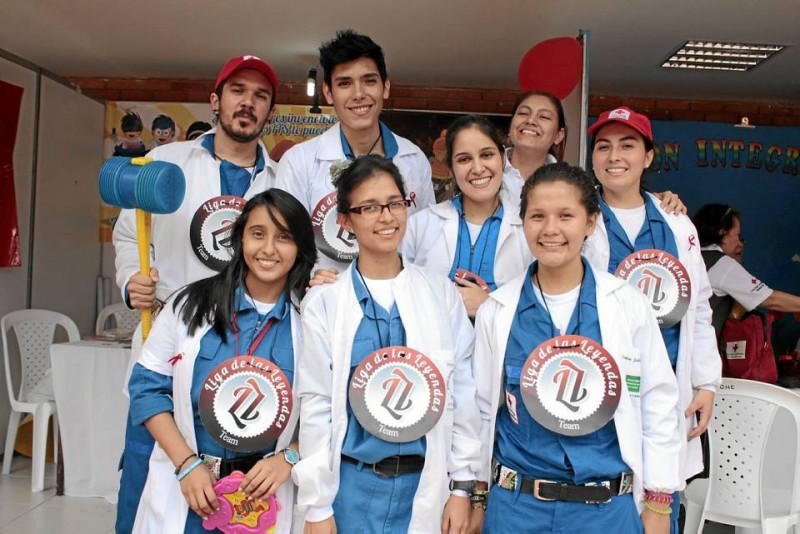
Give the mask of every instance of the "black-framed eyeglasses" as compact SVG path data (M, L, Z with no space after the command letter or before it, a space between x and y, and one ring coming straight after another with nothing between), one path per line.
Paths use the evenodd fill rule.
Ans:
M375 217L380 216L384 209L388 209L389 213L396 214L404 213L410 206L412 201L407 199L393 201L385 204L371 204L349 208L348 212L366 216Z

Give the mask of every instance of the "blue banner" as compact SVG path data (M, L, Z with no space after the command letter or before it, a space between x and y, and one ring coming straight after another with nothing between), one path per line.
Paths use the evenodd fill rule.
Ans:
M751 273L773 288L800 295L800 128L778 127L742 128L724 124L687 121L654 121L652 125L657 148L651 172L647 172L646 185L653 191L671 190L679 194L688 207L690 216L706 203L729 204L742 214L742 236L746 239L743 264Z

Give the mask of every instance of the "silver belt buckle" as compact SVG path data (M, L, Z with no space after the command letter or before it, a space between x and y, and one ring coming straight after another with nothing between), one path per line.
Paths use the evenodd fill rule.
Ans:
M550 498L546 498L540 495L539 490L540 492L540 483L553 484L558 484L550 481L544 480L535 479L534 481L533 496L538 499L544 501L554 501L557 499Z

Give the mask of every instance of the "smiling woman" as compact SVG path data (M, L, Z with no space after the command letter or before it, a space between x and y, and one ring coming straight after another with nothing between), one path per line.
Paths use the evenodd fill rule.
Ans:
M360 254L334 283L313 287L303 303L304 348L298 371L303 425L300 430L302 461L297 465L298 498L308 534L351 532L357 525L369 532L397 533L416 532L463 532L471 518L468 496L450 495L448 483L473 487L480 450L475 388L470 367L473 333L459 296L451 280L402 261L397 250L406 231L408 205L403 180L395 164L377 155L367 155L356 159L336 177L339 223L356 237Z
M596 268L623 276L618 267L632 260L637 263L645 255L668 257L682 274L678 280L668 273L645 269L653 284L641 279L638 287L644 292L658 313L662 336L672 366L680 378L680 411L688 415L683 422L688 430L689 441L682 444L685 450L680 467L682 479L687 479L703 470L703 460L699 440L691 439L705 432L711 416L716 389L721 380L721 366L709 303L711 288L699 247L695 246L697 231L686 215L669 215L658 204L657 198L641 189L642 176L654 158L654 141L650 120L644 115L625 107L604 111L588 131L592 141L592 162L595 174L601 186L599 199L602 216L598 218L597 230L585 247L585 254ZM684 297L678 290L680 281L687 278L690 286L689 294ZM677 534L677 505L672 510L672 532ZM675 290L656 290L662 282ZM640 280L630 276L631 283ZM672 304L664 305L665 299Z
M522 188L521 211L527 241L538 260L494 293L477 313L473 374L478 378L478 403L482 414L483 468L480 479L492 483L482 533L563 531L583 532L589 523L596 532L667 534L669 530L668 512L663 504L638 512L643 498L664 499L681 485L678 474L682 436L676 412L678 393L674 375L670 372L655 317L643 295L602 270L595 270L580 254L585 240L594 232L600 211L592 180L582 168L557 163L540 167ZM628 376L626 386L619 384L620 376ZM628 390L626 395L619 395L622 386Z
M280 503L275 532L284 534L291 531L294 487L289 479L293 463L297 463L297 442L293 441L297 419L297 409L292 413L294 379L299 323L297 305L304 293L316 255L310 219L302 205L287 193L273 188L248 201L232 229L231 242L233 257L218 275L189 284L170 299L159 315L130 377L130 415L135 424L144 424L157 442L136 516L134 532L205 532L203 522L219 510L223 495L216 492L219 481L237 471L246 473L236 484L245 495L265 500L275 495ZM238 390L253 386L267 396L260 408L274 411L254 420L239 413L242 403L233 402ZM278 398L277 389L289 393Z
M489 293L523 271L532 259L523 236L516 203L503 191L503 136L493 124L483 117L465 116L457 119L449 126L445 138L445 159L456 182L458 195L454 198L414 214L409 221L409 229L402 246L403 259L446 275L457 284L469 316L474 317L479 306L489 297Z

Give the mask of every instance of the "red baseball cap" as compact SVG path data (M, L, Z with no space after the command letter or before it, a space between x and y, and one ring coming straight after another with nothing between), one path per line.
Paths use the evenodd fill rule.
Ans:
M227 61L219 73L216 80L214 88L215 92L230 76L239 71L245 69L253 69L263 74L269 81L273 87L273 103L278 86L278 79L274 69L269 64L258 57L253 55L236 56Z
M588 128L589 137L593 137L597 131L605 125L611 122L618 122L627 125L640 133L643 137L651 142L654 142L650 120L644 115L636 112L626 107L620 107L608 111L602 112L597 121Z

